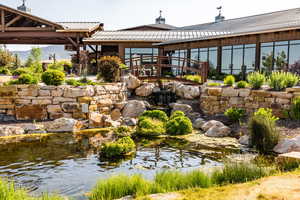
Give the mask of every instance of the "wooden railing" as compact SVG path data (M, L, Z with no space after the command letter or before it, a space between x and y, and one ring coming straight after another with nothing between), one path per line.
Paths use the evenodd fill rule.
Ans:
M125 64L130 67L130 72L141 79L155 79L162 78L179 79L183 80L185 75L190 75L188 74L197 75L201 75L202 84L207 81L208 71L208 62L198 62L200 61L190 59L177 57L159 56L141 56L139 57L125 60Z

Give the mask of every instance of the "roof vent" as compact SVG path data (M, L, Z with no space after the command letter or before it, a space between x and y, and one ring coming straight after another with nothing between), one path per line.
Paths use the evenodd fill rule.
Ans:
M160 16L157 18L156 19L155 23L158 24L165 24L166 23L166 19L162 17L162 12L160 9Z
M26 0L23 0L23 4L20 6L16 8L20 11L21 11L29 13L31 12L31 9L27 7L26 6L25 4Z
M226 17L222 16L222 6L218 7L217 8L218 12L219 10L219 15L215 17L215 23L221 22L225 20L225 18Z

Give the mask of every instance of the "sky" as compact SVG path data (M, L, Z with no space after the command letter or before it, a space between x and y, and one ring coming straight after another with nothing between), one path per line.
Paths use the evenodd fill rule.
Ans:
M163 10L163 15L166 19L166 23L176 26L183 26L211 22L218 13L216 7L220 6L224 7L222 12L226 19L230 19L269 12L293 8L300 7L300 0L286 0L282 1L276 0L26 0L27 6L31 8L33 14L51 21L98 21L104 24L105 30L112 30L147 24L155 23L155 18L159 16L159 10ZM15 8L21 4L23 0L0 0L1 4ZM21 50L31 48L28 46L9 46L13 50Z

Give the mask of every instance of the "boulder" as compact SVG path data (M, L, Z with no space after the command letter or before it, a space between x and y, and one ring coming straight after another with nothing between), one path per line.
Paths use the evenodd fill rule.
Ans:
M193 127L196 129L201 129L201 127L205 124L205 120L203 118L200 118L196 119L193 123Z
M141 115L146 109L148 105L148 103L144 101L132 100L131 101L127 101L129 102L124 106L122 113L123 117L128 118L135 118Z
M191 121L194 122L196 119L201 118L201 114L197 112L190 112L192 113L188 113L187 115L188 119L189 117Z
M223 126L225 125L221 122L214 120L210 120L212 121L209 121L203 124L203 126L201 128L202 130L207 131L211 128L215 126L220 126L218 127Z
M300 152L300 136L297 136L297 137L289 139L287 138L282 140L274 147L273 151L277 153L284 154L282 153L296 152Z
M156 86L152 83L146 83L136 89L135 92L137 96L139 96L146 97L151 95L152 94L155 87Z
M104 124L103 115L97 112L90 112L89 115L89 128L100 128L104 127Z
M124 117L123 122L122 124L128 126L136 126L137 124L137 120L134 118L125 118Z
M200 87L198 86L185 85L180 83L176 83L178 84L175 84L175 89L176 95L177 95L182 98L187 99L194 99L200 96Z
M1 127L0 128L0 136L7 136L20 135L25 133L24 129L20 127L12 126L3 126Z
M121 118L122 114L120 110L121 109L114 109L111 113L111 119L114 120L119 120Z
M136 77L130 74L127 78L126 76L125 82L127 86L128 89L134 89L138 88L141 84L141 81Z
M250 136L246 135L243 136L239 138L239 143L243 145L248 146L250 145Z
M187 115L193 111L192 107L190 105L186 104L172 103L174 104L170 104L171 109L172 107L172 112L177 111L181 111L185 113Z
M216 125L212 127L205 133L205 136L210 137L225 137L229 136L230 132L231 134L231 129L228 127L224 125L222 126Z
M71 133L79 131L83 126L83 123L77 120L69 118L59 118L47 124L46 127L47 132L59 133L62 132L69 132Z
M45 133L45 129L44 125L40 124L36 124L32 123L33 124L27 124L23 126L22 127L26 133Z

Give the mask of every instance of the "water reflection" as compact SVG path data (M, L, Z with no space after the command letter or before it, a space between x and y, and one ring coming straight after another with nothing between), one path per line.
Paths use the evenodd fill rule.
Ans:
M123 173L126 174L133 174L138 173L142 174L147 178L151 179L156 172L165 169L179 169L184 171L199 168L208 168L221 165L218 159L212 159L204 156L198 153L192 153L185 150L166 146L157 145L152 147L138 146L138 152L132 157L121 160L108 161L102 160L98 153L91 150L84 150L75 145L66 145L62 146L56 145L51 145L36 143L37 144L26 145L15 148L0 149L0 176L4 177L13 178L19 184L26 187L35 193L47 192L56 192L67 196L71 196L76 199L85 199L84 194L89 191L96 184L97 180L106 178L113 174Z

